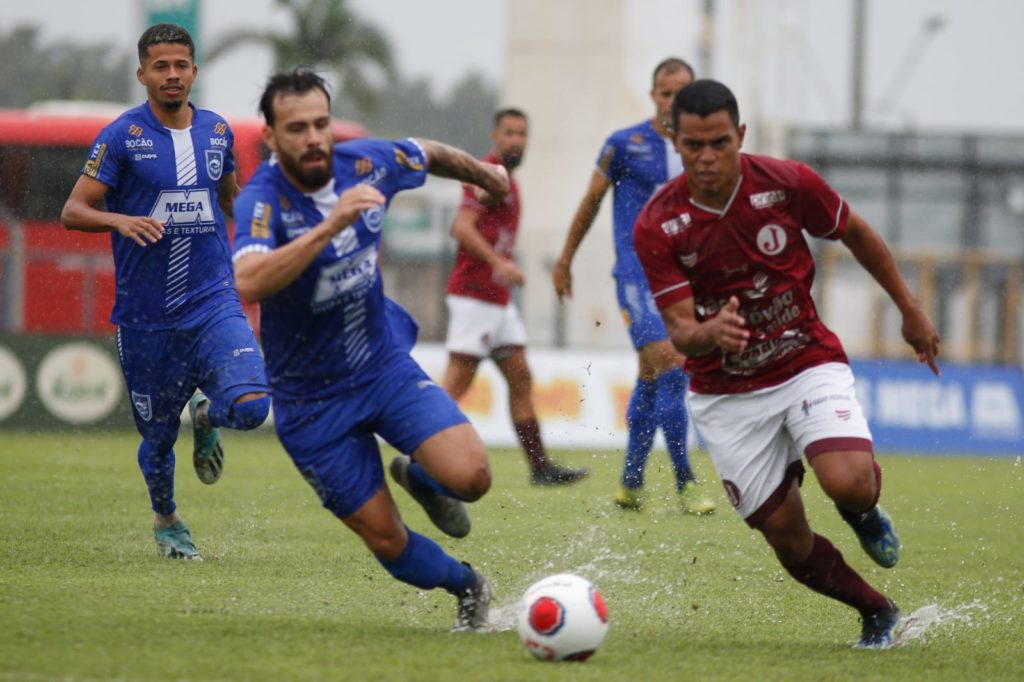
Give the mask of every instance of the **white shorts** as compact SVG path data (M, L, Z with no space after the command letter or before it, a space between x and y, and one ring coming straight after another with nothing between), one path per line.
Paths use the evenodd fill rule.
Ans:
M853 373L845 363L828 363L805 370L783 384L746 393L732 394L687 394L687 404L694 424L704 441L734 508L753 527L759 526L784 500L790 479L803 480L802 454L810 460L824 452L847 450L872 451L871 436L866 419L856 397Z
M506 306L499 305L464 296L448 295L446 299L449 317L446 347L449 353L459 353L481 358L489 357L493 349L510 346L525 346L526 342L525 326L514 303L510 301Z

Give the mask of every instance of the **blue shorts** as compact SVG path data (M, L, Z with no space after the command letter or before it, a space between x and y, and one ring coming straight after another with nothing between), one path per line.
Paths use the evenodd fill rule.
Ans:
M379 375L360 387L341 389L336 396L310 401L287 401L274 398L274 418L278 437L300 473L318 494L323 505L339 518L345 518L358 510L374 495L383 483L383 467L375 433L402 453L411 454L428 438L445 429L468 421L457 405L444 390L435 384L410 356L402 353Z
M619 306L626 323L633 346L638 351L645 346L658 341L668 340L668 336L663 320L653 298L646 278L627 278L616 277L616 287Z
M252 392L269 392L262 355L253 332L241 310L227 309L188 329L162 330L142 330L118 326L117 331L118 352L130 397L136 427L143 438L154 442L169 440L172 444L177 436L182 411L198 386L213 403L233 403L242 395Z

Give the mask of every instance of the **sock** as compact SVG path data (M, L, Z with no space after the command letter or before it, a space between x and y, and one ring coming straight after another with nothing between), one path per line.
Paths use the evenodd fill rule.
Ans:
M789 566L782 564L795 580L821 594L851 606L856 609L864 616L890 606L890 601L870 585L852 568L845 562L840 551L833 546L830 541L822 536L815 534L811 553L801 564Z
M476 576L472 569L449 556L438 544L426 537L408 529L408 543L400 555L391 561L376 556L380 564L396 579L422 589L432 589L440 587L453 594L462 594L475 585Z
M627 447L622 482L625 488L639 488L643 486L645 465L652 446L658 422L655 408L657 393L657 382L638 379L631 396L626 415L628 434Z
M687 415L685 405L685 395L687 383L686 376L679 367L659 374L656 380L657 387L656 392L655 409L658 424L661 428L665 437L669 455L675 474L677 491L682 489L686 482L695 478L689 465L687 447Z
M409 481L412 486L420 490L429 490L448 497L464 501L460 496L447 487L438 482L429 476L425 470L413 459L408 468Z
M240 403L229 403L222 401L216 405L212 401L208 401L209 409L209 422L215 427L223 426L238 430L250 430L258 427L265 421L268 415L271 403L269 395L261 398ZM226 403L227 409L223 409Z
M530 468L534 471L545 467L549 463L546 454L541 438L539 424L535 418L525 421L513 423L514 430L528 459Z
M872 463L876 484L875 496L869 508L863 511L854 511L842 509L837 503L836 507L843 519L848 523L855 526L863 520L877 505L880 498L882 482L882 473L877 461L873 461Z
M143 439L138 450L137 459L148 489L153 511L162 515L171 515L176 509L174 498L174 484L175 456L172 444L153 442Z

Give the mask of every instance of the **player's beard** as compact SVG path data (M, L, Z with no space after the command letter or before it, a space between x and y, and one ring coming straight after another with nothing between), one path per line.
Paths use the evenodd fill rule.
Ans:
M521 164L523 156L523 150L513 149L500 154L501 161L505 168L510 171L515 169Z
M317 150L312 152L308 152L297 158L279 153L279 161L288 174L308 189L318 189L324 186L333 175L333 160L331 154ZM322 168L303 168L301 163L304 159L325 157L326 163Z

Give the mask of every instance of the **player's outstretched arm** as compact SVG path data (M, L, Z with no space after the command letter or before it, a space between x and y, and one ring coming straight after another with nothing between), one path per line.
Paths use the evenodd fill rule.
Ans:
M481 188L489 194L492 201L500 201L509 193L510 182L507 170L501 165L484 162L459 149L433 140L415 139L414 141L423 149L427 159L427 169L430 174L446 178L458 180Z
M599 211L602 200L612 183L604 174L594 171L585 194L578 207L571 223L562 252L554 266L552 277L554 287L560 301L572 297L572 286L571 265L576 252L592 225Z
M297 279L322 250L329 244L332 238L356 221L362 211L383 205L386 199L377 189L367 184L361 183L344 191L329 215L314 227L294 240L267 253L249 253L239 258L233 265L238 293L246 301L257 302L280 291ZM240 216L243 221L252 217Z
M868 273L882 286L902 314L902 336L915 351L918 361L927 364L937 377L940 373L936 360L939 353L940 336L930 320L924 312L900 273L894 258L881 236L860 216L851 210L842 241Z
M749 339L749 333L745 325L745 319L739 313L739 301L734 295L723 308L713 317L702 322L696 320L694 300L689 298L678 301L660 310L671 341L678 351L687 357L700 357L718 348L727 352L740 353L745 350Z
M116 231L122 236L133 240L140 246L144 247L149 243L155 243L163 237L164 230L162 222L152 218L143 216L131 216L99 210L94 207L105 197L109 187L104 183L86 175L80 175L61 212L61 221L66 229L88 232L105 232Z

